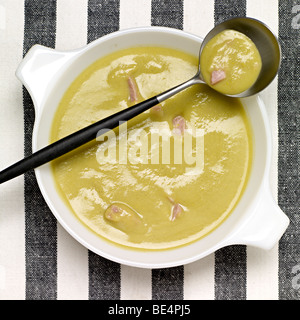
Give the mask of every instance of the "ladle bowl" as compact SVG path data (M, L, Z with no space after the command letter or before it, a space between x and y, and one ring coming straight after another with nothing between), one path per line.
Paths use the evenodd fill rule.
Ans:
M246 90L238 94L232 95L227 94L227 96L236 97L247 97L258 93L264 89L270 84L277 74L279 69L281 58L281 52L278 40L272 31L263 23L258 20L252 18L238 17L223 22L217 25L207 34L202 43L199 52L198 72L193 78L178 86L168 91L157 96L159 102L161 102L168 98L192 85L205 82L201 73L200 62L201 53L208 42L215 36L221 32L229 29L238 31L244 34L254 42L260 54L262 61L262 67L259 76L253 85Z
M251 18L239 17L241 18L234 18L223 22L214 27L206 36L203 41L201 46L199 56L210 39L211 39L223 30L230 29L238 31L244 34L252 40L256 46L260 54L262 61L262 68L258 78L254 84L247 90L233 97L247 97L258 93L264 89L270 84L277 74L280 66L281 56L281 52L280 45L277 38L274 34L265 24L258 20Z

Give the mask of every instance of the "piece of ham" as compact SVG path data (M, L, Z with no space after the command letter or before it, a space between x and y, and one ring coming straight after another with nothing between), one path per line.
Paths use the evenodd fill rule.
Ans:
M159 112L162 111L162 106L159 104L151 108L151 111L155 112Z
M131 234L133 233L138 234L145 233L147 230L147 226L143 222L143 217L130 207L127 204L119 202L121 203L114 203L107 207L104 213L104 216L110 224L112 226L126 233Z
M175 202L173 198L169 197L168 196L169 201L173 204L171 216L171 221L173 221L177 218L179 217L183 210L182 206L179 203Z
M171 221L173 221L181 214L183 210L179 203L175 203L173 206L172 211Z
M129 91L130 101L132 102L136 102L138 99L138 92L136 83L134 79L130 76L129 76L127 80Z
M186 129L186 122L184 118L185 117L180 116L176 116L173 120L173 132L176 134L181 135L183 134L185 129Z
M161 104L159 104L155 106L150 109L150 113L153 115L161 118L164 114L163 109Z
M211 76L211 81L210 79L211 85L214 85L218 83L226 78L226 74L224 70L220 69L218 70L216 70L212 71Z
M122 210L121 208L113 204L114 205L112 205L106 209L105 214L105 216L108 220L113 221L119 221L121 216Z

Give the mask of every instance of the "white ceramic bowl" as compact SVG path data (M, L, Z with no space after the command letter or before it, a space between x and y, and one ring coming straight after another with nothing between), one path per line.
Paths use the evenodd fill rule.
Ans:
M59 222L73 237L90 250L106 258L122 264L147 268L158 268L176 266L189 263L208 255L220 248L234 244L242 244L256 246L265 249L270 249L276 244L288 226L289 221L286 215L281 211L272 198L269 185L269 175L271 156L271 137L269 123L263 102L258 96L242 99L252 126L254 141L254 156L251 175L246 189L240 201L230 216L214 231L207 236L191 244L173 249L161 251L143 251L133 250L117 246L99 237L92 232L79 221L66 205L57 192L49 164L44 165L36 169L37 180L42 193L48 205ZM147 45L164 46L182 50L192 54L198 55L202 39L196 36L178 30L159 27L147 27L124 30L116 32L103 37L78 50L66 52L61 52L38 45L32 46L17 70L16 75L26 87L33 99L36 115L33 136L33 152L48 144L53 117L59 102L65 91L76 77L88 66L100 57L124 48Z

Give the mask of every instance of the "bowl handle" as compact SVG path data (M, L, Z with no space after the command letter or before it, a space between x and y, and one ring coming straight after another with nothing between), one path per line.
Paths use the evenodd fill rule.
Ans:
M62 52L40 45L34 45L27 53L19 65L16 71L16 76L23 84L29 92L34 104L36 115L40 112L49 87L51 86L56 75L66 63L69 60L79 52L77 51Z
M229 244L241 244L253 246L268 250L272 249L277 243L289 225L289 219L279 207L272 196L270 188L265 182L262 187L259 200L255 209L254 207L255 212L247 222L246 220L243 226L237 231L229 241Z

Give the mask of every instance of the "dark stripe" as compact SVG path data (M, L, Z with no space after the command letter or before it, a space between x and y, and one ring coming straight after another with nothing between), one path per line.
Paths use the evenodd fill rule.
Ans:
M94 300L109 300L120 299L120 265L105 259L89 251L89 256L88 260L89 264L89 299ZM119 30L119 0L88 0L88 42L95 40L102 36L115 31Z
M230 246L221 249L215 253L215 300L241 300L246 299L246 272L247 268L246 261L246 246Z
M299 243L300 231L300 165L299 133L300 123L300 83L299 79L300 71L300 4L299 0L279 0L279 39L281 43L282 53L282 62L278 77L278 127L279 133L278 140L279 144L278 149L278 200L280 208L290 217L290 224L286 232L279 242L279 299L288 300L300 300L299 280L300 260L300 247Z
M215 24L219 24L225 20L236 17L239 17L246 16L246 0L215 0L214 9L214 16Z
M231 246L223 248L215 253L215 299L220 300L237 300L246 299L247 254L246 247L241 245L239 246ZM222 21L239 16L246 16L246 0L215 0L214 13L215 24L221 23Z
M119 6L120 8L119 0L88 0L88 42L94 41L100 37L115 31L119 30Z
M152 0L151 5L151 24L154 26L161 26L174 28L179 29L183 29L183 0L174 0L170 1L160 0Z
M184 271L183 267L174 267L176 268L154 269L152 271L152 300L183 300L184 296L183 292L184 276Z
M46 299L44 300L56 299L57 295L57 224L55 219L45 202L41 194L33 171L24 174L25 184L24 196L25 206L25 245L26 267L26 299ZM24 55L36 43L55 48L56 19L56 1L52 0L25 0L25 20L23 49ZM23 92L24 120L24 132L25 136L24 147L25 156L32 154L32 132L35 115L32 101L26 89L24 87Z
M157 300L165 299L166 300L182 300L183 298L184 270L183 265L175 268L157 269L152 269L152 299ZM163 1L165 0L152 0L151 5L151 24L155 26L159 26L170 27L178 29L183 29L183 1L181 0Z
M116 300L120 299L120 265L103 258L90 251L89 252L89 300Z

